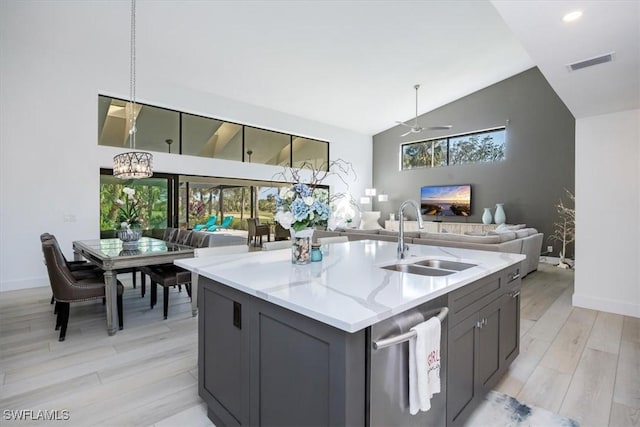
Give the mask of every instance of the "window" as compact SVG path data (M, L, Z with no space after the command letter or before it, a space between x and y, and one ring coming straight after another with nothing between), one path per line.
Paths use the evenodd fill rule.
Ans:
M291 136L286 134L250 127L245 127L245 161L248 162L266 164L272 165L289 166L290 162L290 154L291 150L290 146L291 140Z
M102 169L100 173L100 231L102 237L115 237L115 231L121 227L118 218L120 206L116 200L124 200L123 188L129 187L134 189L139 211L140 225L146 235L152 235L154 230L164 230L169 223L171 209L170 190L170 178L155 175L151 178L123 181L112 176L112 170Z
M272 131L163 108L137 103L133 112L128 114L135 114L137 130L136 137L136 149L151 151L272 165L300 167L306 161L316 168L329 167L329 143L284 133ZM129 101L98 95L98 144L116 147L129 148L128 116L127 108Z
M475 163L500 161L505 159L505 146L506 128L499 128L486 131L401 145L402 170L418 168L470 164Z
M242 126L237 124L189 114L182 114L182 154L220 159L242 161Z

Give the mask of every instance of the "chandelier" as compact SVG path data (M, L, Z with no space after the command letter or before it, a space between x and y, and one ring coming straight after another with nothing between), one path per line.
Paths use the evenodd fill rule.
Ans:
M137 130L136 125L137 114L139 110L136 107L136 86L136 6L135 4L136 0L131 0L131 28L130 51L130 70L129 101L126 107L126 115L129 126L129 145L132 151L116 155L113 159L113 175L118 178L123 179L135 179L151 177L153 175L152 168L153 157L151 153L139 151L135 151L135 139Z

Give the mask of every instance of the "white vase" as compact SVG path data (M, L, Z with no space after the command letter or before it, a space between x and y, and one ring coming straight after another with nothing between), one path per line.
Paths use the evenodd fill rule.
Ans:
M313 228L306 228L297 232L292 228L290 229L292 246L292 264L308 264L311 260L311 243L314 230Z
M497 203L496 206L496 210L494 216L494 220L496 224L501 225L499 224L504 224L506 221L506 214L504 210L504 207L502 203Z
M491 213L490 208L484 208L484 212L482 216L482 223L485 224L491 224L493 218Z

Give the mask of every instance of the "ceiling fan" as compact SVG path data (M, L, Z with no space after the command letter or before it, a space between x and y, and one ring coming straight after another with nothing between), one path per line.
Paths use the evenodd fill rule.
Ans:
M395 122L410 129L407 132L401 135L403 137L412 133L419 133L426 129L427 130L442 130L451 129L453 125L449 125L433 126L424 128L418 125L418 90L421 86L417 83L414 87L416 91L416 113L413 125L404 122L398 121Z

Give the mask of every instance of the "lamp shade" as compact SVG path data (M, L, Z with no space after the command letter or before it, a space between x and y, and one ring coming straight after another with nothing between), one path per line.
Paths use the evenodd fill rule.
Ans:
M113 176L122 179L132 179L147 178L153 176L152 165L153 157L151 153L145 152L127 152L116 155L113 159Z

